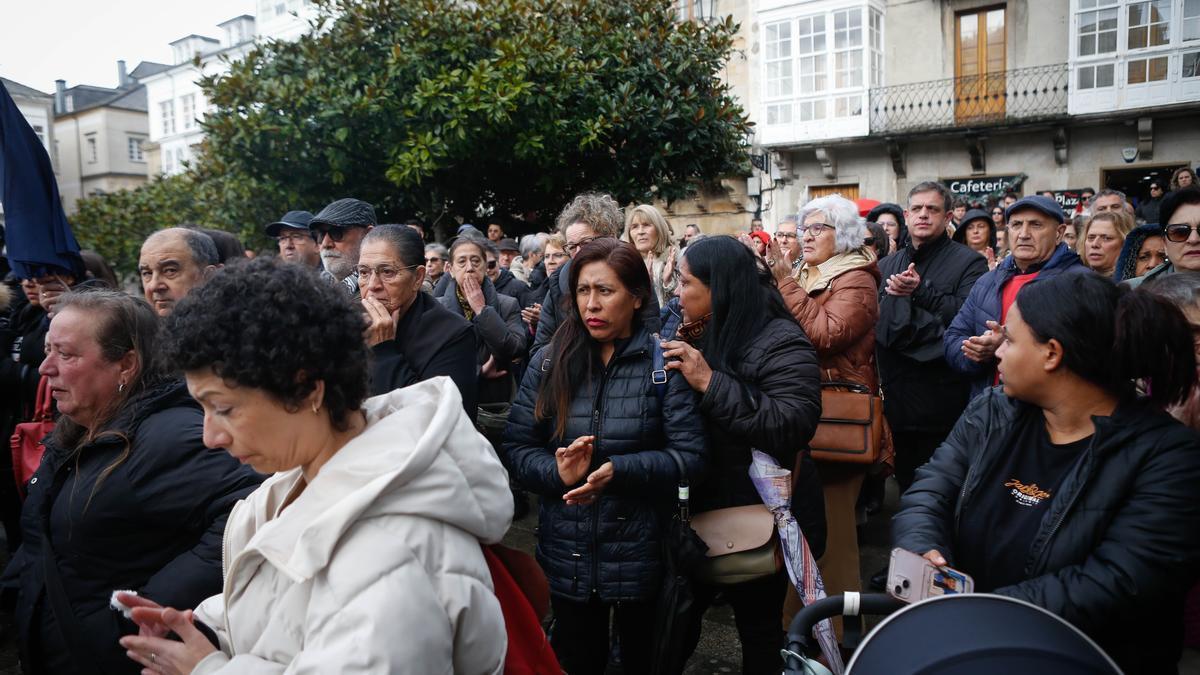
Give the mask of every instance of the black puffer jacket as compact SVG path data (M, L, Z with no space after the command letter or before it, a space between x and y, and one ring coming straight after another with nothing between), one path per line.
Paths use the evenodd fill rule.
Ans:
M746 346L735 364L735 374L715 371L700 403L700 410L708 424L710 445L708 478L692 491L696 511L762 503L748 473L752 448L771 454L783 468L793 469L798 452L806 450L818 424L821 412L818 359L815 349L797 322L789 316L770 319L757 337ZM673 340L681 318L677 300L672 300L664 314L663 340Z
M1121 405L1111 417L1094 417L1096 429L1091 445L1064 478L1032 543L1024 572L1026 581L993 591L1043 606L1091 635L1127 673L1176 673L1181 637L1182 600L1200 565L1200 502L1195 498L1200 479L1200 437L1161 412L1139 402ZM893 520L894 545L921 554L933 549L941 551L953 567L959 519L972 505L976 489L1012 446L1014 435L1030 417L1041 415L1037 408L1006 397L1000 387L987 390L971 402L946 441L917 473L915 482L902 498L900 510Z
M917 249L911 244L880 261L879 318L876 330L877 360L887 419L894 430L944 432L952 426L968 401L970 385L966 377L952 369L943 358L943 335L963 305L976 281L988 271L986 258L943 235ZM922 282L910 296L893 296L886 292L886 280L892 275L904 272L913 262Z
M684 461L691 482L704 470L705 438L693 391L678 373L670 370L664 392L651 382L654 360L650 333L636 326L632 339L619 345L608 366L580 384L573 397L564 438L553 438L554 419L535 420L534 411L543 371L544 351L534 356L512 408L504 438L504 447L513 477L525 488L540 495L537 557L549 580L551 593L583 602L594 590L603 601L648 600L654 596L660 583L662 526L675 502L678 468L665 448L675 449ZM564 485L557 470L555 451L583 435L596 435L591 471L611 460L615 475L600 498L590 505L568 506L561 497L574 486Z
M23 646L41 645L25 655L35 672L78 673L139 673L142 666L127 658L117 639L138 630L108 606L112 591L130 588L165 606L189 609L222 590L222 535L227 516L234 503L257 487L263 478L220 449L206 449L202 441L203 414L180 380L158 385L130 401L109 428L122 431L132 442L129 454L93 492L98 477L122 455L125 444L115 436L102 437L81 450L76 461L70 452L48 441L44 460L31 481L22 516L24 542L5 572L6 582L19 582L16 619ZM47 596L43 562L43 520L48 518L59 574L87 654L77 654L73 668L67 642Z

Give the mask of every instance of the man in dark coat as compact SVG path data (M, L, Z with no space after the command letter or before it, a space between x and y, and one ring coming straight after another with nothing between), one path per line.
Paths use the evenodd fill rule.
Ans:
M995 270L988 272L975 285L943 337L944 357L953 369L971 378L971 398L995 383L996 350L1003 341L1002 325L1020 287L1036 278L1048 278L1061 274L1091 274L1077 255L1060 241L1066 228L1064 215L1057 201L1043 196L1024 197L1008 208L1005 214L1012 254L1004 259Z
M959 311L975 282L987 272L986 258L947 237L946 226L952 202L949 190L937 182L922 182L910 190L905 218L910 239L906 247L880 261L880 272L885 281L880 290L880 315L876 333L879 373L884 395L886 417L893 433L896 451L896 474L902 490L911 484L916 468L925 463L946 436L968 402L969 384L943 358L943 334Z

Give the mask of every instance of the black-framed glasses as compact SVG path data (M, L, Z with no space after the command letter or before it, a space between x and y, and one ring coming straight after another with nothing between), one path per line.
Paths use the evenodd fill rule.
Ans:
M565 247L568 254L573 256L581 247L598 238L594 236L586 237L576 242L568 242Z
M276 236L276 240L280 242L290 241L297 242L313 238L313 234L309 232L298 231L284 232Z
M864 240L864 245L869 246L873 246L875 243L876 239L873 237L865 237Z
M490 269L494 269L498 266L496 265L498 264L496 260L488 260L487 263L487 268Z
M802 235L810 233L814 236L819 236L827 229L833 230L833 226L825 223L813 223L798 226L798 232Z
M346 232L353 228L362 226L354 225L347 226L337 225L312 225L309 229L318 242L322 241L327 233L333 242L341 242L345 236Z
M442 262L442 259L439 257L427 257L425 260L426 263L431 263Z
M798 238L798 234L794 232L776 232L774 236L778 239L794 239Z
M374 274L378 276L380 280L386 283L396 280L402 271L415 269L419 265L414 265L403 267L397 267L389 265L380 265L375 267L359 266L355 269L358 278L361 282L369 280L371 275Z
M1200 236L1200 225L1194 226L1186 224L1171 224L1166 226L1165 231L1165 238L1174 243L1182 243L1187 241L1194 230Z

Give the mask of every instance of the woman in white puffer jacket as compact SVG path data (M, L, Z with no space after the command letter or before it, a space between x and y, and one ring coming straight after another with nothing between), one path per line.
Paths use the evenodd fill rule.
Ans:
M507 476L489 443L473 429L451 379L440 377L364 401L366 364L361 317L348 301L296 266L251 263L230 269L187 297L169 318L167 354L186 375L189 389L205 410L205 442L274 475L231 512L224 536L224 590L190 613L159 607L149 599L124 596L143 632L122 640L130 656L154 673L501 673L507 644L504 623L480 544L499 541L511 523L512 505ZM258 349L238 340L252 334L265 354L240 362ZM261 308L266 298L278 309L246 312L247 303ZM162 638L172 630L182 642ZM289 346L266 353L271 344Z

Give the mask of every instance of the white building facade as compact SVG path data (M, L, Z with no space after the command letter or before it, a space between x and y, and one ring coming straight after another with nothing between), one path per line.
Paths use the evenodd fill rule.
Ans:
M148 92L149 122L149 142L146 147L148 176L173 175L183 172L195 155L195 147L205 138L200 122L212 107L198 83L205 77L222 74L228 71L227 63L244 57L254 47L257 40L274 39L294 40L309 29L309 20L315 16L316 8L309 0L261 0L257 3L258 17L243 15L218 24L219 38L193 34L172 42L173 64L169 69L143 80Z

